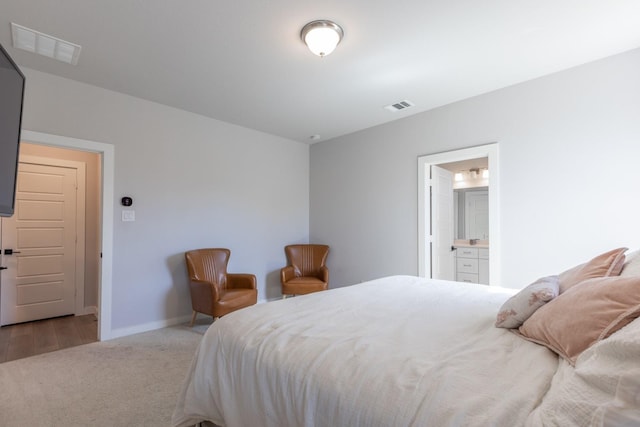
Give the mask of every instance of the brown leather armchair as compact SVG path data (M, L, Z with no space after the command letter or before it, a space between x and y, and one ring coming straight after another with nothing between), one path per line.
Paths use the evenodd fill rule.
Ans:
M189 283L193 312L190 325L193 326L198 312L209 315L215 319L236 310L256 304L257 296L256 277L252 274L233 274L227 273L227 266L231 250L222 248L205 248L186 252L185 256L189 278Z
M325 264L329 251L329 246L325 245L311 244L297 244L285 246L285 252L288 262L288 266L281 269L281 275L282 293L284 299L288 295L298 295L311 293L328 289L329 275L329 271Z

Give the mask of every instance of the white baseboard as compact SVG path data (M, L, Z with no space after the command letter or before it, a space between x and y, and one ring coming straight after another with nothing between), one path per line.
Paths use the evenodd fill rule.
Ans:
M84 307L83 309L80 313L76 313L76 315L86 315L93 314L97 315L98 309L97 311L97 306L86 306L88 307Z
M168 327L179 324L190 322L191 318L191 314L183 316L137 325L112 330L109 336L102 340L107 340L126 336L149 331ZM257 303L260 304L278 300L281 298L272 298L274 299L262 300L258 300Z
M113 329L108 339L112 339L126 336L149 331L163 328L188 322L191 320L191 314L174 318L151 322L134 326L116 329Z

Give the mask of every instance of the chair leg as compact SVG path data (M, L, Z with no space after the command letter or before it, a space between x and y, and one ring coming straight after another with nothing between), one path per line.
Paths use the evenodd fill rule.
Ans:
M194 310L192 314L191 322L190 323L190 327L194 327L192 326L194 325L197 314L198 313Z

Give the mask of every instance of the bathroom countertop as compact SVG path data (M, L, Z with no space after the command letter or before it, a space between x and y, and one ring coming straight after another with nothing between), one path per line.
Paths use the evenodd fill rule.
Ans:
M469 243L469 240L455 240L453 244L453 247L458 248L458 247L469 248L479 248L488 249L489 247L489 242L486 240L479 240L478 243L474 244L473 245Z

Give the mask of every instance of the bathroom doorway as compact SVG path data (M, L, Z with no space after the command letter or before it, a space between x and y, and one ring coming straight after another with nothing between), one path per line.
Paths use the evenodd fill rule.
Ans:
M499 257L500 251L499 195L498 143L418 157L419 192L418 196L419 222L419 276L447 280L469 281L500 286ZM456 257L463 253L455 248L467 248L464 252L477 259L463 262Z

